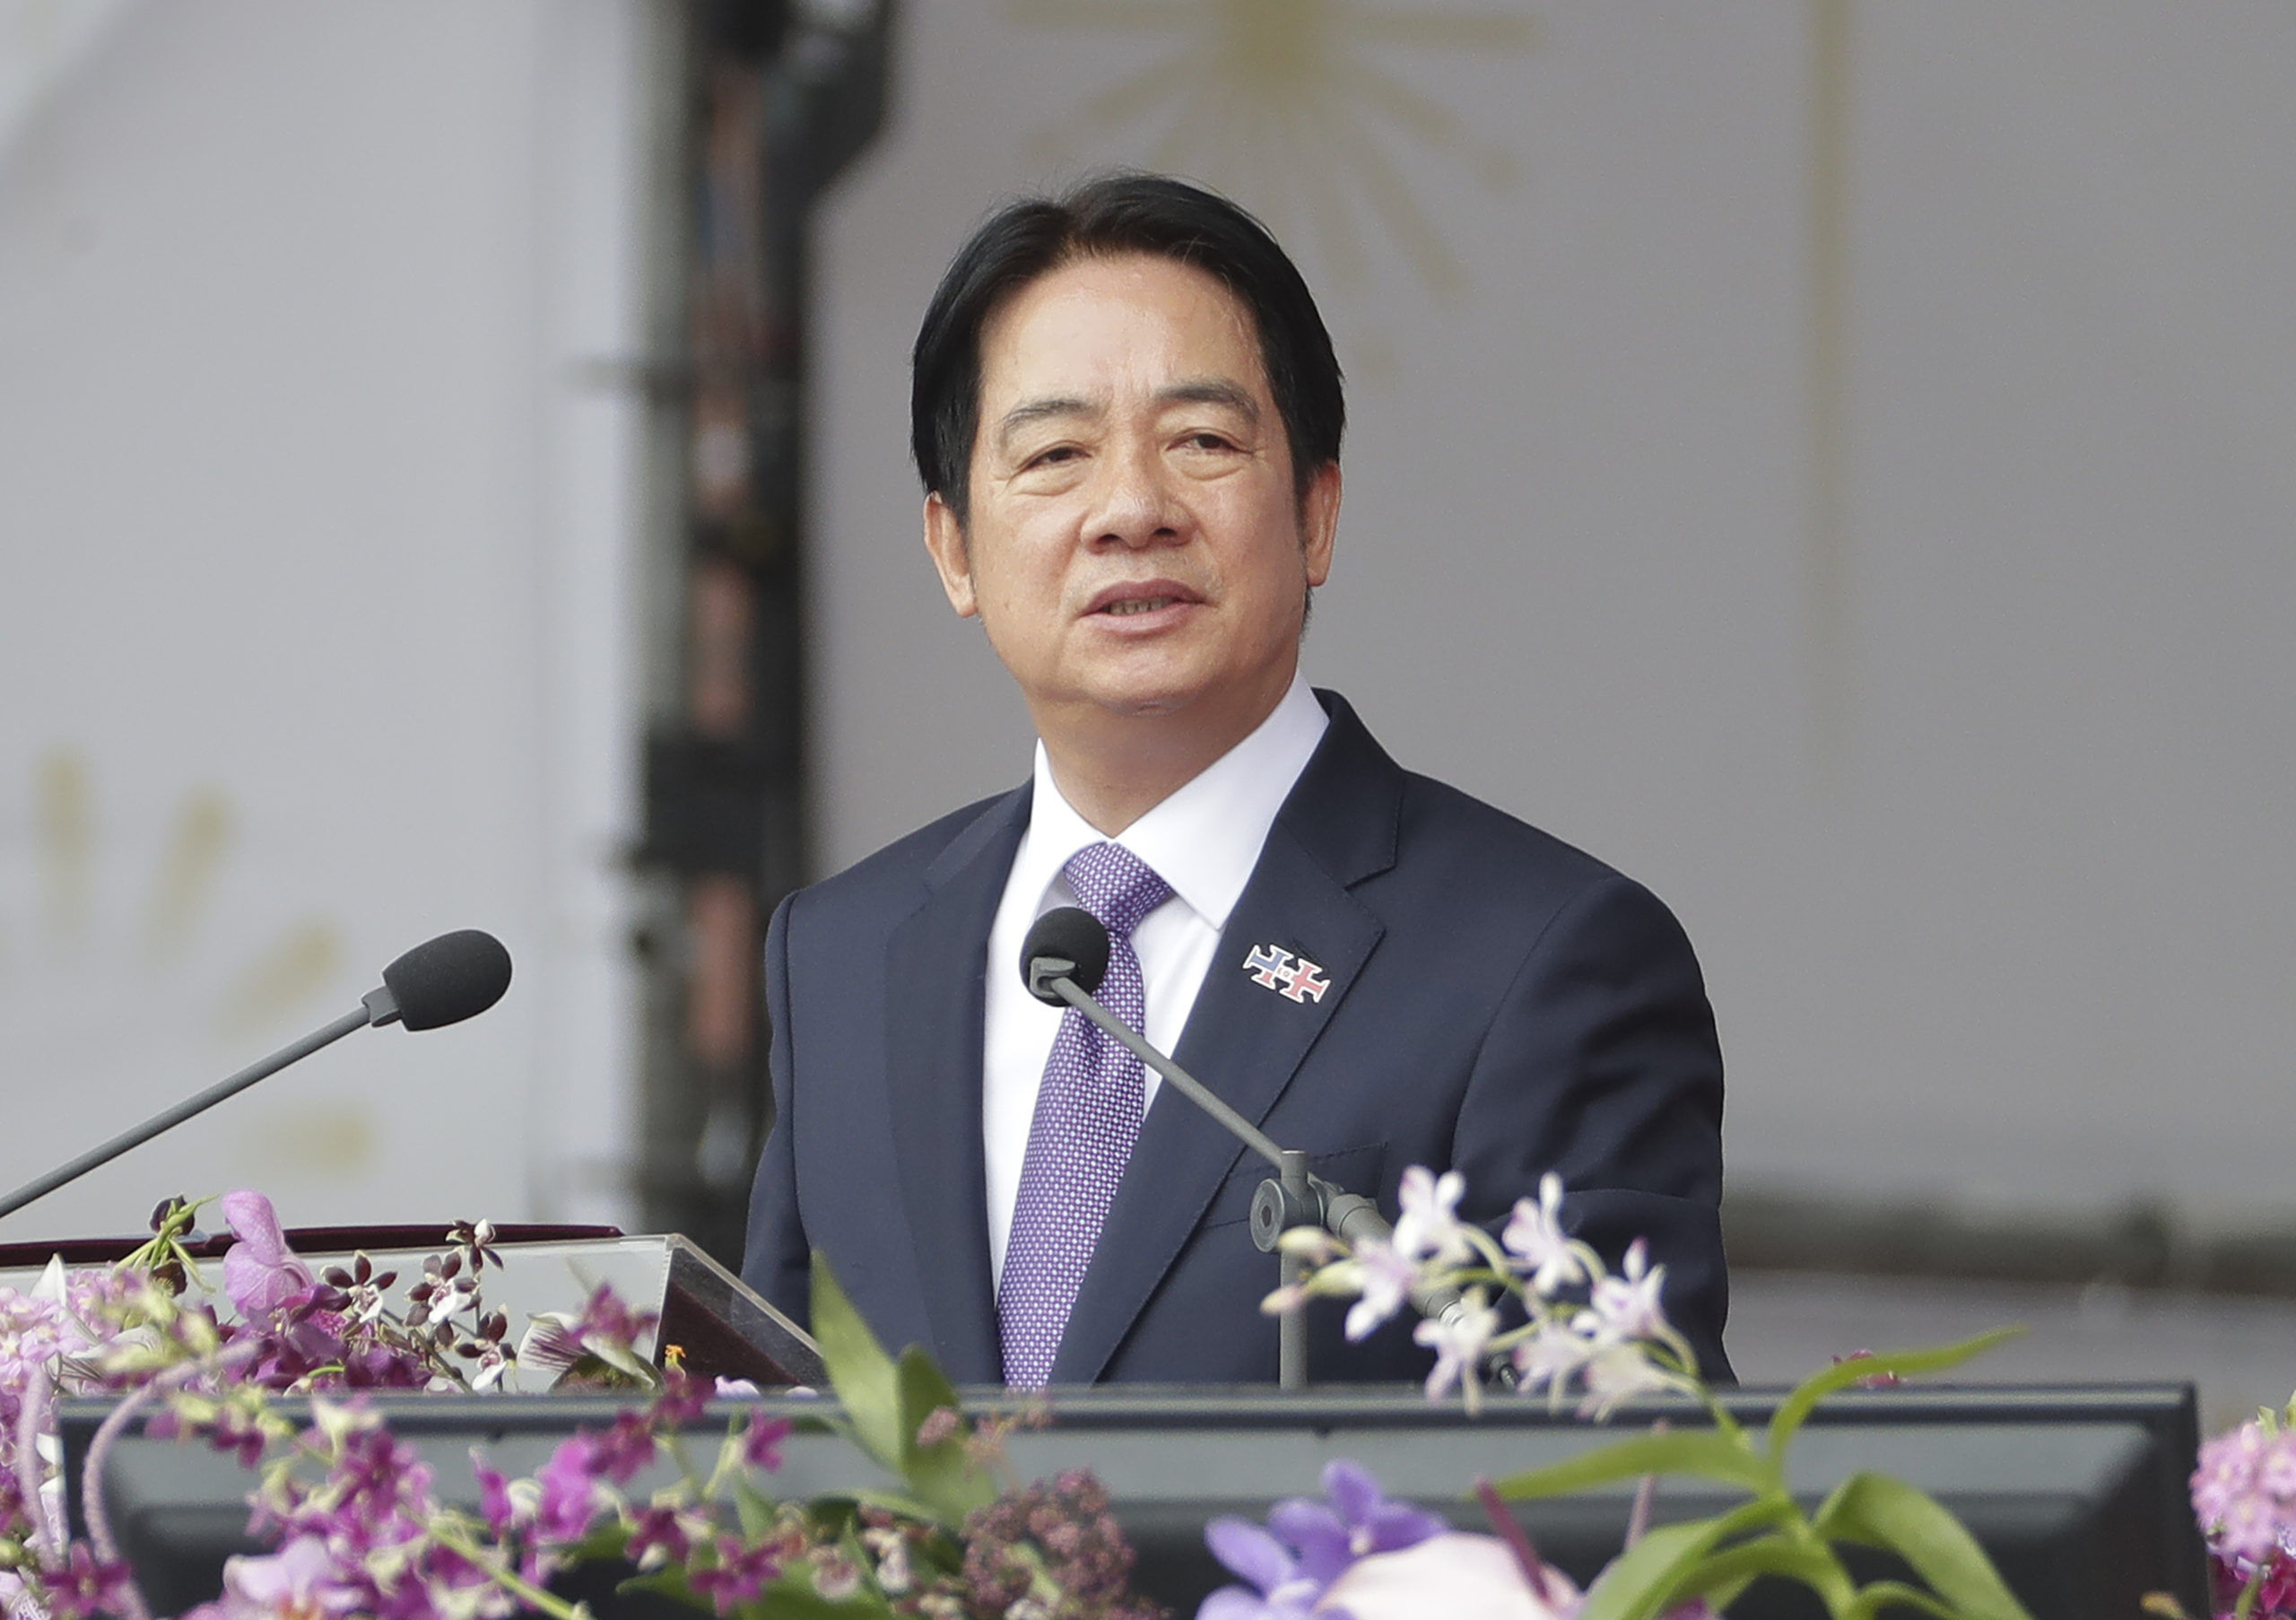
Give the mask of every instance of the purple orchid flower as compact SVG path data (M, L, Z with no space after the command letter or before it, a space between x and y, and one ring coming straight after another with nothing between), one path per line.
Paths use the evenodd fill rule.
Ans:
M472 1455L474 1476L481 1487L481 1511L492 1536L500 1541L529 1519L510 1490L509 1478L488 1463L482 1452L473 1447Z
M635 1510L630 1538L625 1548L625 1556L642 1569L657 1567L665 1563L683 1563L691 1551L691 1539L688 1532L685 1515L675 1506L652 1505Z
M746 1546L734 1537L720 1537L718 1544L718 1562L715 1566L693 1571L688 1579L695 1593L710 1598L720 1616L729 1615L738 1607L755 1598L782 1572L778 1550L770 1546Z
M581 1539L600 1505L598 1478L605 1464L596 1440L579 1431L557 1447L536 1477L542 1488L536 1516L538 1532L546 1542L570 1543Z
M1328 1585L1357 1560L1370 1554L1397 1551L1450 1530L1443 1518L1407 1503L1387 1500L1372 1474L1355 1462L1343 1459L1331 1461L1322 1474L1327 1502L1297 1497L1278 1502L1269 1513L1269 1530L1297 1551L1300 1570L1320 1586Z
M642 1413L624 1410L603 1435L596 1436L588 1461L592 1473L612 1478L616 1485L624 1485L655 1460L658 1445L649 1419Z
M72 1542L65 1567L48 1573L50 1611L61 1620L95 1620L96 1616L115 1613L131 1579L126 1564L105 1562L97 1556L85 1542Z
M255 1319L269 1315L314 1286L315 1279L307 1266L289 1249L272 1202L258 1191L242 1190L224 1194L220 1201L227 1225L239 1241L224 1254L223 1266L225 1292L245 1318Z
M265 1556L234 1555L225 1563L223 1596L210 1609L218 1620L268 1620L282 1616L319 1617L341 1615L357 1607L360 1594L354 1587L343 1582L336 1563L321 1537L305 1535L288 1542L277 1554Z
M1266 1530L1240 1519L1220 1516L1205 1525L1205 1537L1207 1545L1224 1567L1252 1584L1224 1586L1204 1598L1196 1620L1307 1620L1326 1583L1305 1574L1291 1552Z
M744 1458L747 1466L770 1472L778 1470L782 1464L781 1443L793 1432L793 1424L787 1418L769 1417L761 1412L752 1415L744 1434Z

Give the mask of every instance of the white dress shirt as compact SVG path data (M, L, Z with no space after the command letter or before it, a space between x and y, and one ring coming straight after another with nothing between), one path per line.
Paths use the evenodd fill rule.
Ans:
M1329 720L1301 675L1267 719L1227 753L1135 822L1115 839L1159 874L1174 893L1144 919L1131 937L1145 986L1145 1039L1167 1053L1176 1045L1213 958L1228 918L1255 867L1274 817L1320 740ZM1061 797L1040 741L1035 752L1031 820L1017 850L987 946L983 1110L987 1215L993 1282L999 1282L1040 1081L1064 1011L1032 998L1021 979L1020 955L1031 927L1045 911L1078 903L1062 869L1081 849L1105 840ZM1152 1101L1160 1081L1152 1068L1146 1073L1144 1102Z

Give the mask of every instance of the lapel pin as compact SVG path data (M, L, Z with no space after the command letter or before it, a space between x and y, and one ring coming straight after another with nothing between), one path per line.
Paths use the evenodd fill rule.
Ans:
M1330 984L1319 964L1274 945L1254 945L1241 964L1249 978L1262 988L1275 990L1288 999L1301 1005L1309 1000L1319 1002Z

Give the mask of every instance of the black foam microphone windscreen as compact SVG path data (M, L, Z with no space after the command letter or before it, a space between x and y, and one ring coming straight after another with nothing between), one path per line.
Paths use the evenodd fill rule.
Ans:
M1036 921L1026 938L1020 965L1023 979L1033 997L1052 1006L1065 1006L1059 995L1040 980L1034 964L1040 959L1051 959L1073 964L1065 975L1088 995L1097 990L1106 974L1111 945L1106 928L1087 911L1073 906L1048 911Z
M401 1022L407 1030L419 1031L452 1024L487 1010L503 996L513 976L510 956L500 941L482 930L467 929L444 934L410 950L384 969L383 980L397 1004Z

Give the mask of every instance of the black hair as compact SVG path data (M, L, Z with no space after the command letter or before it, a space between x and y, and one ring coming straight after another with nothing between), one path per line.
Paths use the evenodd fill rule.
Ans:
M1059 196L1022 198L996 211L954 257L927 307L912 356L912 452L927 492L938 493L963 522L979 413L981 331L998 309L1040 276L1079 258L1137 253L1176 260L1215 276L1252 316L1274 400L1284 425L1300 497L1325 465L1337 462L1345 422L1343 379L1327 330L1301 275L1263 223L1234 203L1187 182L1160 175L1122 171L1086 180Z

